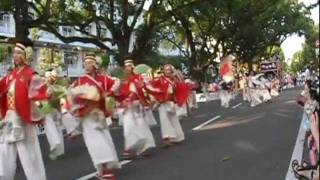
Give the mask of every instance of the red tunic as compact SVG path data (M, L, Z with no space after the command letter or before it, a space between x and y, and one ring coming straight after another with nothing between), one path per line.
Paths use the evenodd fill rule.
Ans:
M106 75L101 74L97 74L97 75L93 77L88 75L84 75L80 77L74 82L72 86L74 87L87 84L93 86L94 86L98 89L101 98L99 102L93 102L89 100L83 99L79 99L75 102L77 103L84 104L84 106L76 111L75 114L77 116L82 117L84 116L94 108L98 108L104 112L106 116L109 116L111 112L107 111L106 107L105 106L105 95L106 93L111 94L113 93L114 86L116 85L116 79L114 79Z
M30 66L26 66L21 70L15 69L6 76L0 81L0 103L1 115L4 117L8 109L7 95L9 88L10 84L15 80L15 92L14 96L15 102L15 110L17 113L25 123L36 123L32 120L31 111L31 101L39 101L48 99L49 95L47 93L47 86L44 84L33 90L37 92L30 97L29 96L30 83L35 73Z
M148 104L147 97L145 96L144 89L145 86L143 78L141 75L133 74L129 76L126 79L121 82L119 94L116 97L117 101L120 102L120 107L122 107L126 106L126 103L129 103L138 100L144 105L147 106Z
M188 86L185 82L177 80L178 79L170 79L164 76L160 76L160 77L156 79L151 81L150 84L158 91L154 91L149 88L148 87L148 92L154 96L157 101L161 103L164 102L169 101L173 101L180 106L187 102L190 90ZM170 85L172 88L172 92L169 91Z

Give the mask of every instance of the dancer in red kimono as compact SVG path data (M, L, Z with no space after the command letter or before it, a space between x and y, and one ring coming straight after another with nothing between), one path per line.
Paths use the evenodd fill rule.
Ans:
M172 146L176 143L182 142L185 139L183 130L180 123L179 118L177 114L177 109L182 106L186 103L188 98L189 92L187 84L179 80L175 75L175 68L170 64L166 64L164 67L164 74L158 78L150 82L150 85L155 88L147 88L148 92L152 94L160 105L159 110L161 130L164 147L168 147Z
M2 161L4 162L2 178L6 180L13 180L14 178L17 164L16 160L18 155L26 176L28 180L45 180L46 178L45 170L38 139L36 125L41 123L42 118L35 103L37 101L48 100L50 93L44 81L41 80L27 63L25 48L26 48L23 44L17 43L14 49L13 57L15 68L0 81L0 107L2 118L1 126L3 133L1 138L2 150Z
M149 106L147 99L144 93L144 80L142 76L134 73L133 71L134 67L133 60L127 60L124 62L125 68L125 72L127 76L125 80L123 80L121 85L119 97L118 95L117 99L120 104L120 118L123 124L125 149L123 155L123 159L131 159L136 156L141 154L144 156L148 154L147 151L148 150L155 147L155 142L147 120L145 118L145 106Z
M106 106L105 101L106 97L112 95L119 88L120 82L118 79L110 77L106 75L98 73L98 65L95 56L91 55L87 55L84 59L84 65L86 74L79 77L79 79L74 82L70 90L68 99L70 100L71 107L71 111L80 121L80 125L82 128L84 141L86 145L91 158L97 171L97 178L105 180L114 180L115 177L111 170L115 168L120 168L120 166L114 144L106 122L106 116L110 116L110 112L106 111Z

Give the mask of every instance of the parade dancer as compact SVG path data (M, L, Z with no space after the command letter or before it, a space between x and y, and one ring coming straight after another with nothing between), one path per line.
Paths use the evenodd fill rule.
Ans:
M111 135L107 126L106 118L104 117L111 115L106 110L105 98L113 93L118 89L120 82L118 79L112 78L106 75L98 73L98 64L94 55L87 55L84 59L84 66L86 74L79 77L72 85L68 97L71 107L71 112L79 119L82 130L83 137L89 153L94 165L97 170L97 176L99 179L114 180L115 176L111 170L116 168L120 168L120 166L114 144Z
M39 124L42 118L35 102L49 99L50 93L44 81L41 80L27 63L25 47L23 44L17 43L14 50L13 56L15 68L0 81L0 105L1 115L4 116L2 122L3 129L2 146L3 153L2 160L5 164L2 177L5 180L13 180L14 178L17 164L16 160L18 155L27 179L30 180L45 180L46 176L37 133L36 125Z
M271 86L270 95L274 97L280 96L279 95L279 84L280 84L278 79L275 77L271 82Z
M173 66L167 63L164 67L164 75L162 75L158 78L149 83L158 90L150 89L152 88L147 88L149 92L153 95L159 104L160 104L158 109L160 118L161 131L163 142L164 148L172 146L176 143L182 142L185 138L183 130L180 123L179 118L176 111L178 106L182 106L187 100L189 94L187 84L183 83L176 79L175 74L174 75L175 70Z
M59 100L61 117L61 122L66 131L66 135L67 139L73 139L81 134L81 132L79 129L80 121L74 116L70 113L71 107L71 106L67 99L67 94L64 94L59 96ZM70 84L68 78L66 77L64 77L60 79L60 80L64 87L69 87Z
M47 101L40 103L42 107L42 111L45 115L44 126L45 131L50 147L50 151L49 158L53 160L56 160L60 155L61 157L64 153L64 143L62 118L60 110L60 98L61 96L65 96L66 89L65 84L61 84L58 79L57 74L58 76L57 71L54 69L46 72L45 75L48 87L53 90L52 91L52 97Z
M253 107L254 107L262 103L262 101L260 100L258 92L256 88L257 85L254 83L256 82L255 78L255 74L252 70L248 78L248 83L250 98L250 106Z
M185 82L188 86L191 92L188 98L188 104L189 108L199 109L198 108L198 104L196 98L196 90L198 87L197 83L188 78L188 79L185 80Z
M179 70L175 70L175 77L179 84L185 84L188 88L188 92L189 92L187 100L182 106L176 106L177 110L177 114L179 118L187 117L188 115L188 98L189 98L191 94L191 90L188 84L186 83L185 82L184 77L181 71Z
M262 97L262 101L265 102L270 102L271 100L271 96L269 90L270 84L267 79L263 77L265 75L260 75L257 77L255 77L255 83L257 86L257 90L260 97Z
M221 102L221 106L227 108L229 108L229 103L232 98L232 86L233 86L232 82L227 83L223 79L219 84L221 88L219 94Z
M248 77L246 72L243 77L242 75L240 82L239 81L240 87L241 90L242 88L242 95L243 101L251 102L250 101L250 97L248 83Z
M222 78L221 82L219 84L221 88L220 91L219 95L221 100L221 106L226 107L224 108L229 108L229 102L232 98L233 97L232 90L232 85L233 87L232 81L234 81L234 77L233 70L232 61L233 61L231 56L228 56L223 58L220 64L220 68L219 72Z
M148 102L146 106L144 106L145 110L144 117L147 121L149 125L149 126L153 126L157 125L157 122L153 114L153 110L155 109L156 105L156 101L153 96L152 96L148 93L147 93L145 88L142 89L147 102ZM141 75L144 81L144 82L148 82L152 79L151 76L150 72L152 69L150 68L149 72L142 73Z
M125 80L121 82L120 92L117 98L120 104L119 108L120 110L120 116L122 120L124 136L125 145L123 155L123 159L131 159L138 155L142 154L144 157L148 155L147 149L148 150L155 147L155 142L147 120L145 118L145 106L149 105L143 91L145 85L143 77L133 72L134 67L133 60L125 60L124 64L125 66L125 72L127 76Z

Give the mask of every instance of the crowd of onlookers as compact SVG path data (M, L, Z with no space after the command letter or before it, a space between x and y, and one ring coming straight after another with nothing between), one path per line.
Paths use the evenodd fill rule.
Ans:
M302 162L295 160L292 163L292 168L297 179L302 179L319 180L319 114L319 76L313 76L312 78L308 78L304 84L304 88L301 94L297 99L297 103L303 107L303 124L306 131L305 137L306 137L308 155L304 159Z

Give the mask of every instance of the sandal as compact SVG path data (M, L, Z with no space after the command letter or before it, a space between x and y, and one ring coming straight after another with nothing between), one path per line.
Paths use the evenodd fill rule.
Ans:
M297 160L293 160L291 166L292 164L292 169L296 178L300 180L312 180L314 167L312 166L307 166L309 165L303 166L299 165L298 161ZM301 171L311 171L307 173L309 173L309 176L306 176L298 173Z
M168 139L164 139L163 141L162 148L169 148L175 145Z

